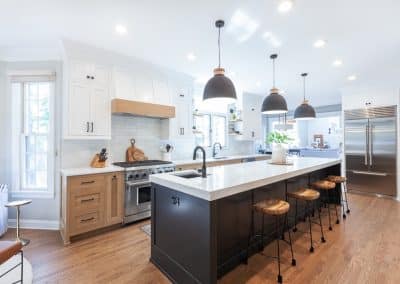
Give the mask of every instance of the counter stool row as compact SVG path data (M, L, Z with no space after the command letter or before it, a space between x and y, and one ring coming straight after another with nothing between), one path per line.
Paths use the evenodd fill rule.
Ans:
M332 230L330 208L332 204L335 208L337 218L336 223L340 224L336 205L332 200L333 195L331 194L332 190L336 188L336 184L341 184L341 196L345 197L341 199L341 203L343 210L343 218L346 218L344 206L346 203L348 214L350 211L347 197L346 178L338 176L328 176L326 180L322 180L312 183L310 188L302 188L295 191L286 193L286 200L268 199L258 202L253 205L253 211L258 212L262 214L262 233L254 236L254 225L252 220L250 235L248 239L247 254L245 261L246 265L250 247L252 239L261 238L261 244L259 248L260 252L264 250L264 223L265 215L273 216L275 219L275 235L277 250L277 256L269 256L278 260L278 274L277 279L278 283L282 283L283 279L281 273L280 264L280 240L285 241L290 247L292 259L292 266L296 266L296 261L294 257L291 235L288 219L288 213L290 209L290 205L287 201L289 197L295 199L295 224L292 232L297 232L298 199L305 202L305 216L308 216L310 243L310 252L314 251L312 231L312 222L320 226L321 236L321 242L326 243L321 217L321 206L317 203L320 199L328 208L329 230ZM281 217L284 217L284 223L282 227L282 234L279 233L279 225ZM312 221L311 216L315 217L313 213L317 211L319 223ZM287 229L289 241L285 240L284 234ZM321 199L321 192L324 192L325 198Z

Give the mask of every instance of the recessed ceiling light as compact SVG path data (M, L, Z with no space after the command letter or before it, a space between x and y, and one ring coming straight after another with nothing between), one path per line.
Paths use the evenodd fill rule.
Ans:
M285 13L289 12L292 8L294 3L293 2L292 0L281 0L279 4L278 5L278 11L281 13Z
M355 81L357 78L357 76L355 75L350 75L346 78L350 81Z
M337 59L333 61L332 65L335 67L339 67L343 65L343 61L339 59Z
M187 57L187 60L191 61L195 61L197 59L196 55L192 52L189 52L186 57Z
M127 28L124 26L119 24L115 26L115 30L117 34L118 33L119 35L123 35L127 33Z
M317 48L321 48L325 46L326 45L326 41L321 39L317 40L314 42L314 47Z
M244 42L248 40L256 31L258 28L259 24L247 14L240 10L236 10L232 16L228 27L228 32L235 36L238 42Z

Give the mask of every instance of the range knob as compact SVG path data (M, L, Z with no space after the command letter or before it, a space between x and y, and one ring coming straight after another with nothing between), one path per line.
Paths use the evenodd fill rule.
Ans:
M142 178L146 178L147 177L147 173L143 173L142 176Z
M140 177L139 174L136 174L135 177L137 179Z

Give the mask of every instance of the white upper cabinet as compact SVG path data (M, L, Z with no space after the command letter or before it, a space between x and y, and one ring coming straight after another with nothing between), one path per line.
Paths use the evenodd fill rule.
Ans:
M105 65L91 63L82 61L75 60L66 63L66 74L65 78L66 102L67 108L65 111L65 124L64 139L111 139L111 131L110 127L111 123L110 84L110 69Z
M262 139L262 119L261 106L263 101L263 97L255 94L243 93L243 107L242 111L243 129L243 139L248 140L257 140Z
M151 73L143 70L131 75L134 75L135 79L135 100L144 102L153 103L155 102L154 98L154 94L153 81Z

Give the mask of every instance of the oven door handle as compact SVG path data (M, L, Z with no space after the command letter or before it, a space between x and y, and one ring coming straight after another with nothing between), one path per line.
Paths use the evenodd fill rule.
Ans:
M150 181L134 182L126 181L126 185L129 187L135 186L139 186L143 185L150 184Z

